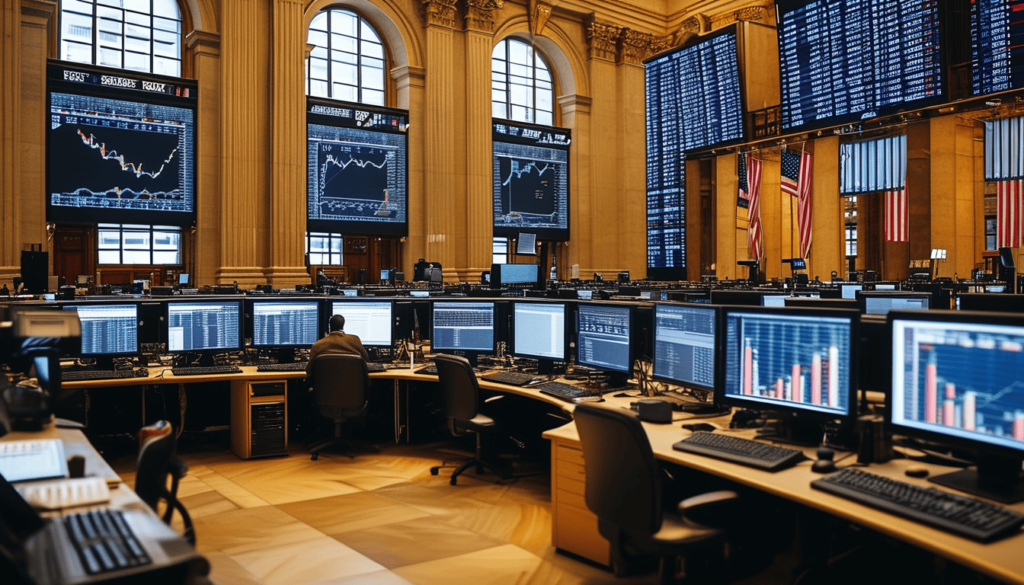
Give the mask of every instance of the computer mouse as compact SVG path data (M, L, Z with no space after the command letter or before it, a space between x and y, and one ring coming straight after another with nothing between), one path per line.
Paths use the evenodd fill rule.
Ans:
M909 467L905 470L905 474L910 477L919 478L923 478L929 476L929 470L923 467L915 467Z
M574 403L592 402L604 402L604 398L600 396L581 396L572 399Z
M689 424L683 424L681 428L694 432L703 431L707 432L711 432L715 431L717 427L713 425L706 423L691 423Z

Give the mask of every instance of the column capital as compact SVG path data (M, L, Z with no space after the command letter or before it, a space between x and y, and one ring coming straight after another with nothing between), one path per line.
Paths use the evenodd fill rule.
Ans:
M495 21L495 12L499 9L503 8L503 0L465 0L466 4L466 14L465 18L467 30L471 30L479 32L493 33Z
M618 39L622 28L612 25L591 21L586 26L586 31L588 58L595 59L605 60L614 62L616 59Z
M428 26L437 26L450 29L454 29L456 25L456 21L455 17L457 0L422 0L426 16L426 21Z
M636 31L623 27L620 37L621 50L620 55L620 62L625 64L642 65L644 60L667 49L670 45L670 38Z
M23 17L29 17L37 19L49 19L57 9L57 2L54 0L21 0L21 13Z
M589 114L593 99L592 97L580 94L571 94L557 97L557 101L565 113L570 113Z
M194 30L186 36L186 46L195 56L200 54L217 56L220 54L220 34L200 30Z

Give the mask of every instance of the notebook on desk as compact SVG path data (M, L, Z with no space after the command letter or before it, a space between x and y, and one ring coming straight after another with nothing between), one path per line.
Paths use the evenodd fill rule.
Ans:
M44 479L68 477L68 470L63 443L60 439L34 439L32 440L10 441L0 442L0 473L11 482L30 481Z
M38 583L71 584L75 585L105 582L115 579L131 582L169 577L177 582L185 582L186 575L207 574L210 566L205 558L140 502L137 507L114 509L103 507L45 518L41 517L5 478L0 475L0 554L7 557L7 564L23 573L23 578Z

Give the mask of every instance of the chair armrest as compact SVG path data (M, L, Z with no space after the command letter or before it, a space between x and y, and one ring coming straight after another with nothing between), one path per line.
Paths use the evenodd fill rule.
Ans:
M504 398L504 396L502 395L496 395L498 396L493 396L488 398L483 401L484 403L488 403Z
M734 525L741 515L739 506L740 498L736 492L725 490L721 490L687 498L678 504L677 510L680 516L690 521L712 527L725 527Z

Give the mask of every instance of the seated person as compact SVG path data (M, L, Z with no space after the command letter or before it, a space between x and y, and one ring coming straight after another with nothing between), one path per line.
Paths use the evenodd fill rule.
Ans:
M341 315L333 315L329 321L329 334L314 343L311 349L308 364L306 369L307 377L312 377L314 360L320 355L334 353L359 355L365 360L369 359L368 353L363 346L359 337L355 335L349 335L344 332L345 318Z

